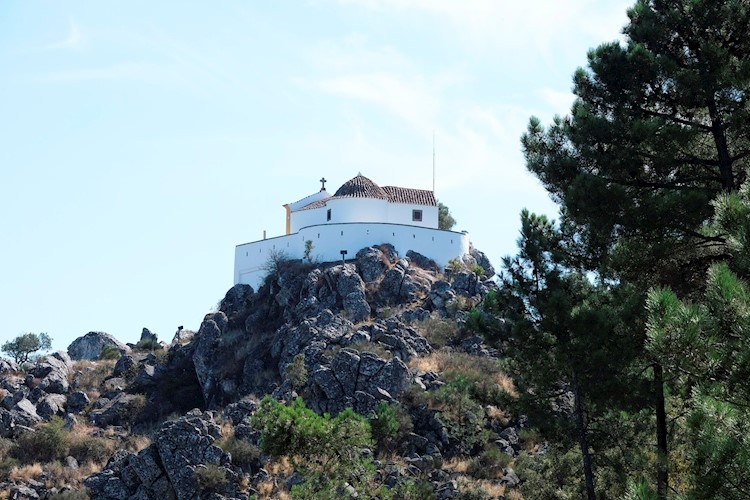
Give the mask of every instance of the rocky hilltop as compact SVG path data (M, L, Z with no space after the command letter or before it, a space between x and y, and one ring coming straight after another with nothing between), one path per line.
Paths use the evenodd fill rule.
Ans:
M322 265L279 259L271 263L267 280L257 291L244 284L231 287L214 312L206 314L197 333L180 328L168 346L145 328L139 343L127 346L104 332L92 332L74 341L69 348L22 368L7 360L0 361L0 498L50 498L153 499L330 497L421 498L512 498L520 481L511 467L518 454L534 451L521 420L502 410L503 402L514 395L513 384L503 373L499 354L465 326L466 316L495 288L493 267L480 251L441 274L433 262L415 253L400 256L390 245L362 249L350 263ZM301 426L301 421L328 429L321 441L307 441L320 429ZM274 434L277 422L286 422L284 432Z

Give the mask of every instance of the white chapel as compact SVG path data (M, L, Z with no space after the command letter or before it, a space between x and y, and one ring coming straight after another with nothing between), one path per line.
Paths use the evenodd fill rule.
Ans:
M326 180L321 178L321 190L293 203L283 205L286 211L286 235L238 245L235 250L234 283L248 284L257 289L265 278L268 259L277 253L292 259L302 259L305 255L305 247L311 245L310 259L321 263L353 258L360 249L389 242L402 257L409 250L425 255L443 268L452 258L461 258L471 250L467 233L438 229L438 207L433 191L389 186L381 187L368 178L360 174L346 182L332 195L325 189Z

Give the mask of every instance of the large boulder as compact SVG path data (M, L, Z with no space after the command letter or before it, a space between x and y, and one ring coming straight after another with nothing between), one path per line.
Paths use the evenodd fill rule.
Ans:
M43 419L37 414L34 404L29 400L24 398L17 402L9 411L0 407L0 437L11 438L17 436L19 432L31 429Z
M101 398L96 402L100 405L89 413L89 419L97 426L104 427L110 425L122 425L132 420L142 410L145 403L145 398L141 395L135 395L119 392L111 398Z
M195 370L205 402L209 407L219 402L215 400L222 395L219 386L222 377L220 371L216 365L218 360L226 360L226 354L223 350L222 334L228 324L228 318L223 312L207 313L197 335L197 344L192 357Z
M380 248L376 247L368 247L360 250L356 255L356 262L358 271L364 281L368 283L379 281L390 266L388 258Z
M213 444L220 435L220 428L210 414L194 410L177 420L165 422L156 433L152 444L137 454L119 451L110 460L103 471L86 479L85 484L94 498L105 500L128 498L170 500L191 500L202 498L197 474L198 470L209 465L217 467L225 474L226 482L209 498L248 498L238 491L236 474L230 467L231 457Z
M66 409L67 399L65 395L61 394L49 394L41 399L36 406L36 411L38 415L46 420L48 420L54 416L64 416L66 413Z
M147 328L145 326L142 330L141 336L139 342L141 344L148 343L146 344L154 345L158 344L158 335L152 332Z
M19 366L14 361L10 360L0 357L0 374L4 375L10 373L15 373L19 371Z
M409 370L403 362L397 358L386 360L370 352L359 352L346 348L339 350L328 365L317 365L311 376L311 396L309 404L315 411L336 414L349 406L359 413L366 415L374 411L379 400L391 401L412 383Z
M103 332L90 332L85 335L74 340L68 347L67 352L73 360L95 360L99 358L105 347L113 347L117 349L122 353L128 352L130 348L110 334Z
M341 266L337 266L339 271L336 282L338 293L342 299L342 306L346 314L351 321L356 322L362 321L370 317L371 309L366 299L364 282L356 270L355 266L351 264L346 264Z
M491 278L495 275L495 270L485 253L473 247L473 244L470 249L470 254L474 261L477 265L481 266L484 271L484 275Z
M72 362L67 353L61 351L45 357L41 360L28 372L35 377L41 380L37 387L41 390L49 393L64 394L68 392L69 388L68 378L70 374L72 366Z

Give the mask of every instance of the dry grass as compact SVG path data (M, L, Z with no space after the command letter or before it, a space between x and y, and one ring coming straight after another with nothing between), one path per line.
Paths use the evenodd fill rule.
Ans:
M133 435L129 435L125 440L122 446L125 450L135 453L137 453L149 446L151 444L151 440L148 435L138 434Z
M269 474L273 476L281 476L286 477L291 476L294 472L293 466L291 464L290 460L286 457L281 457L281 458L272 460L267 463L265 467Z
M86 478L102 470L102 466L98 464L88 463L80 465L78 469L72 469L57 461L44 465L44 469L48 477L44 482L47 489L54 488L61 488L65 486L77 487L81 486Z
M9 480L16 482L27 482L30 480L38 478L43 472L42 464L38 463L32 463L34 464L13 467L10 471L9 476Z
M112 374L116 360L109 360L87 361L84 360L75 362L71 371L71 378L78 381L78 388L87 393L92 400L98 398L100 389L105 378Z
M423 336L430 344L434 348L439 349L447 345L450 340L459 334L459 326L455 321L435 318L429 318L421 322L413 324L419 334Z
M487 498L506 498L506 487L498 482L485 480L477 480L472 478L462 477L457 478L458 489L459 493L467 494L470 493L476 494L480 492Z
M510 422L510 415L506 412L493 405L488 405L485 409L485 414L490 420L499 422L503 427L507 427Z
M465 475L471 463L471 459L457 457L443 463L443 469L457 473Z
M522 492L518 489L512 489L514 490L509 490L507 494L506 495L506 499L509 500L523 500L523 496Z
M443 372L448 380L459 375L474 379L492 382L504 392L513 397L519 396L511 378L506 375L495 358L474 356L460 352L454 352L447 349L442 349L427 356L414 358L408 362L408 367L424 371Z
M269 480L258 484L257 488L258 498L262 500L291 500L291 495L286 491L282 489L276 484L274 480Z

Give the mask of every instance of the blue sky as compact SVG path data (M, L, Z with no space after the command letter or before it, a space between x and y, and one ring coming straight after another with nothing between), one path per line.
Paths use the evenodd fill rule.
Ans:
M0 5L0 308L0 342L27 331L49 333L57 350L89 331L106 331L127 342L136 342L144 326L169 342L178 324L194 330L232 285L234 245L284 232L284 204L315 192L323 175L333 190L360 171L381 185L432 188L432 136L436 138L436 195L452 209L459 226L498 266L503 255L514 253L521 208L555 215L556 209L536 180L525 171L519 140L532 114L548 123L555 114L565 114L572 103L571 76L585 62L588 48L619 38L630 2L615 0L413 0L203 1L68 1L4 0Z

